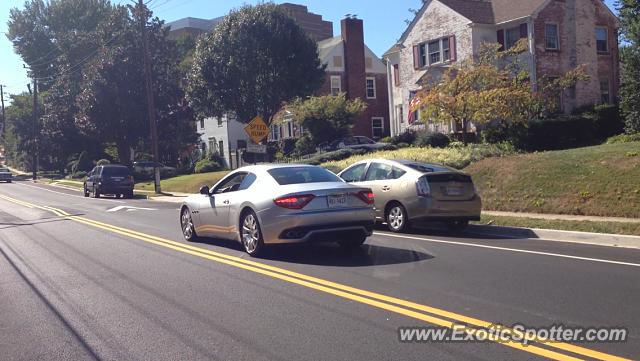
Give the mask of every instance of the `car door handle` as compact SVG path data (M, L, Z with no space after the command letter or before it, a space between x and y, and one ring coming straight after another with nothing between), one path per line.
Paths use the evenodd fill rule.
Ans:
M383 186L381 187L382 191L386 191L385 192L390 190L392 188L389 186Z
M227 199L228 200L224 200L223 203L225 204L229 204L229 200Z

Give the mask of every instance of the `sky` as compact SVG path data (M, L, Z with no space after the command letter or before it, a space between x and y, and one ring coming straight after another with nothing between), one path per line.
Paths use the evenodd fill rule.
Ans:
M340 20L347 14L355 14L364 21L365 42L372 51L380 56L397 41L406 27L405 20L411 20L413 16L409 9L417 9L422 5L422 0L395 0L391 3L387 0L289 0L288 2L306 5L310 12L322 15L324 20L332 21L334 26L334 35L340 34ZM187 17L195 17L209 19L227 14L230 10L247 3L255 4L263 1L231 0L150 0L149 7L154 11L154 15L168 22ZM29 81L20 57L13 52L12 44L5 36L10 9L15 7L22 8L25 0L0 0L0 84L5 85L5 101L7 93L16 94L27 90L26 85ZM615 0L606 0L607 5L612 8ZM118 3L125 3L127 0L112 0ZM274 1L279 4L284 1Z

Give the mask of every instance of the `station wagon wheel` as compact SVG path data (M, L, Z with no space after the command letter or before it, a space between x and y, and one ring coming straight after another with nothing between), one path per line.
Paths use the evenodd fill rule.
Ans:
M407 230L409 222L407 213L404 207L400 203L394 202L388 208L386 215L386 219L387 225L390 231L395 232L401 232Z
M244 215L241 222L241 229L240 231L241 241L246 252L251 256L256 256L260 254L264 247L260 226L256 216L252 211L247 211Z
M181 228L183 233L184 238L188 241L197 241L198 237L195 232L190 210L186 207L184 207L181 212L180 220L181 224Z

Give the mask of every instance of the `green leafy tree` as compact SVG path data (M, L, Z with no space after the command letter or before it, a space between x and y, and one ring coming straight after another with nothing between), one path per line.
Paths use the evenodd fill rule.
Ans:
M306 99L297 99L285 108L292 113L294 121L301 125L308 131L311 144L314 146L337 139L350 133L352 127L355 119L358 116L365 110L367 106L365 102L359 98L352 100L347 99L343 92L336 96L329 95L323 96L313 96Z
M34 132L34 120L32 110L32 97L27 93L16 95L11 95L11 104L6 108L5 115L6 122L2 142L5 152L6 159L9 164L29 170L31 169L31 162L32 158L28 155L35 151Z
M561 78L552 80L542 77L534 90L529 80L529 74L519 57L526 50L527 42L522 40L513 47L504 51L499 51L500 44L482 44L478 59L472 59L450 68L438 79L426 79L423 90L417 94L418 100L411 111L420 109L425 118L448 124L452 122L459 124L466 133L468 122L480 125L495 121L526 124L531 119L541 117L554 112L557 106L556 100L561 90L570 87L579 81L587 79L582 66L569 71Z
M618 6L622 37L629 43L625 47L621 49L621 57L622 63L620 100L622 112L625 119L625 129L627 133L640 133L640 2L637 0L619 0L617 4Z
M189 101L192 106L201 116L220 116L228 112L234 113L240 121L247 122L257 115L262 115L268 124L284 102L312 94L324 81L324 67L319 61L316 43L284 12L274 4L268 3L255 6L246 5L237 10L231 11L216 27L213 32L202 36L198 39L187 91Z

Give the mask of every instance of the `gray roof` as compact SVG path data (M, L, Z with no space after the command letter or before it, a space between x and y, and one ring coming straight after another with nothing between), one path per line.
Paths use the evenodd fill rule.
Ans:
M173 31L185 28L193 28L205 31L210 31L225 17L219 17L207 20L208 19L204 19L189 17L170 22L165 25Z

